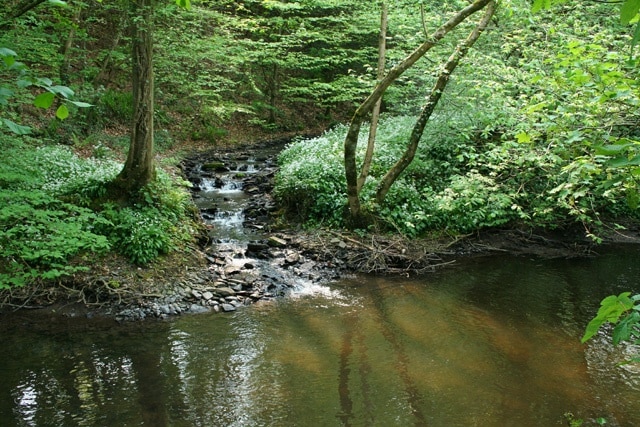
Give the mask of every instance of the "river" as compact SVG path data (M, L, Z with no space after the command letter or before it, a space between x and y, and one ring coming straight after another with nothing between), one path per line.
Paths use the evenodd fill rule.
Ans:
M260 303L231 313L188 315L165 321L150 321L119 325L107 320L65 319L26 313L1 318L0 376L0 426L503 426L542 426L567 425L566 412L592 426L602 417L611 426L640 426L640 372L637 367L616 365L628 355L623 348L612 348L603 333L584 346L578 340L603 296L627 290L639 292L638 246L620 246L593 258L545 260L501 255L465 260L436 273L412 278L355 276L326 286L301 284L290 297Z

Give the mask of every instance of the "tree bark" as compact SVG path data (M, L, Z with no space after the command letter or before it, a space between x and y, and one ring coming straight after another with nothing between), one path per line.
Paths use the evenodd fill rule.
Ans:
M360 192L368 176L374 152L376 135L382 100L381 96L374 105L372 113L367 147L357 185L358 192ZM386 3L381 4L382 8L379 41L379 52L377 74L378 83L384 76L386 48L386 36L388 16L388 11Z
M432 114L444 91L451 75L459 63L461 59L465 57L468 51L478 39L490 21L495 11L496 5L496 1L491 1L486 8L484 16L467 38L460 44L456 48L445 64L430 94L412 131L407 148L400 159L392 166L379 183L376 195L376 203L382 204L387 193L392 185L400 175L413 160L420 140L427 122Z
M155 168L153 158L154 129L153 122L154 95L153 52L153 0L132 0L133 11L132 20L134 26L132 46L133 74L132 78L134 110L130 146L126 162L122 170L116 179L116 185L130 194L143 187L155 178Z
M367 98L356 110L352 118L344 143L344 154L346 185L349 212L353 220L361 216L358 186L358 173L356 163L356 155L357 143L361 125L375 104L382 96L388 87L400 76L439 42L448 33L472 14L482 9L494 0L475 0L472 4L461 10L441 26L423 43L402 61L390 70L387 74L378 84L373 91Z

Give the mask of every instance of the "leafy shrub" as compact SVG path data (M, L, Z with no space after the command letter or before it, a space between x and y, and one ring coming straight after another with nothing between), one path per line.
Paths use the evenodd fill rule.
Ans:
M172 223L161 216L158 210L151 208L138 209L128 208L119 208L109 204L102 213L110 222L107 232L110 240L117 251L127 257L136 264L145 264L174 248L171 236Z
M131 91L117 91L112 89L108 89L101 95L99 107L103 111L106 116L115 118L124 123L128 123L133 117L133 96Z
M37 280L55 279L89 268L89 255L98 255L114 249L138 264L144 264L191 240L196 231L196 226L192 219L193 208L184 182L158 170L158 179L144 189L139 206L117 207L109 203L92 212L87 206L96 207L95 200L105 195L106 184L114 178L121 167L118 163L107 160L79 158L66 147L54 146L35 147L12 139L0 139L6 150L0 162L0 288L25 285Z
M89 210L68 203L64 203L41 191L36 190L20 191L0 189L0 246L2 254L0 258L0 288L23 285L37 279L53 279L87 269L83 265L69 265L69 260L76 255L87 253L101 254L108 250L110 246L106 238L94 232L96 226L104 224L104 220Z
M101 230L109 239L116 251L125 256L134 263L142 265L152 261L162 254L178 249L180 245L191 241L196 232L192 214L194 209L189 195L183 187L184 182L172 179L164 171L159 171L157 179L141 190L141 202L131 207L120 207L110 203L103 204L101 215L107 220Z
M344 176L341 158L342 154L340 137L346 129L342 126L337 129L326 133L321 137L295 142L283 151L279 157L280 169L276 177L276 185L274 191L274 195L281 205L285 206L289 213L301 218L337 224L341 222L345 196L344 190L346 183Z

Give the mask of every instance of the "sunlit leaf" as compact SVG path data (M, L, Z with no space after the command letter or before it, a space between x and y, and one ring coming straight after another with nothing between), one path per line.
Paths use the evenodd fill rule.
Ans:
M64 104L63 104L59 106L56 112L56 117L57 117L61 120L62 120L66 119L69 115L69 111L67 106Z
M74 95L74 91L73 90L66 86L57 85L49 88L53 93L58 94L66 98L72 97Z
M547 9L551 7L551 0L534 0L534 2L532 6L532 12L537 12L543 9Z
M55 98L54 94L50 92L43 92L36 97L33 103L36 107L47 109L48 108L52 105Z
M516 139L519 143L530 143L532 139L531 140L531 136L528 133L524 132L519 132L519 133L515 135Z
M615 323L619 320L622 314L632 309L634 304L630 297L631 292L623 292L617 296L612 294L601 301L601 305L596 316L590 321L585 330L585 333L580 342L585 342L595 335L601 326L608 322Z
M626 0L621 7L620 18L622 24L625 25L629 24L631 20L635 17L640 9L640 0Z
M190 0L176 0L176 3L177 5L186 9L189 10L191 5L190 2Z
M78 107L83 108L87 108L92 107L95 105L84 102L76 101L68 101L70 102Z

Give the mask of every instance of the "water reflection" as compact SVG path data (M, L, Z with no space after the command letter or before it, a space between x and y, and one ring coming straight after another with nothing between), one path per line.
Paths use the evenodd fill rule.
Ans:
M599 300L609 293L632 289L640 274L636 250L622 250L608 256L582 260L539 261L520 258L480 259L417 280L358 277L328 287L302 288L296 298L258 305L232 314L189 316L174 321L128 325L74 320L38 321L31 317L5 317L1 323L0 424L8 426L139 426L544 426L565 424L563 413L570 411L593 426L597 417L605 417L611 426L640 425L639 374L637 367L617 368L616 362L624 359L623 350L611 348L603 335L585 347L578 342L585 323L596 310Z

